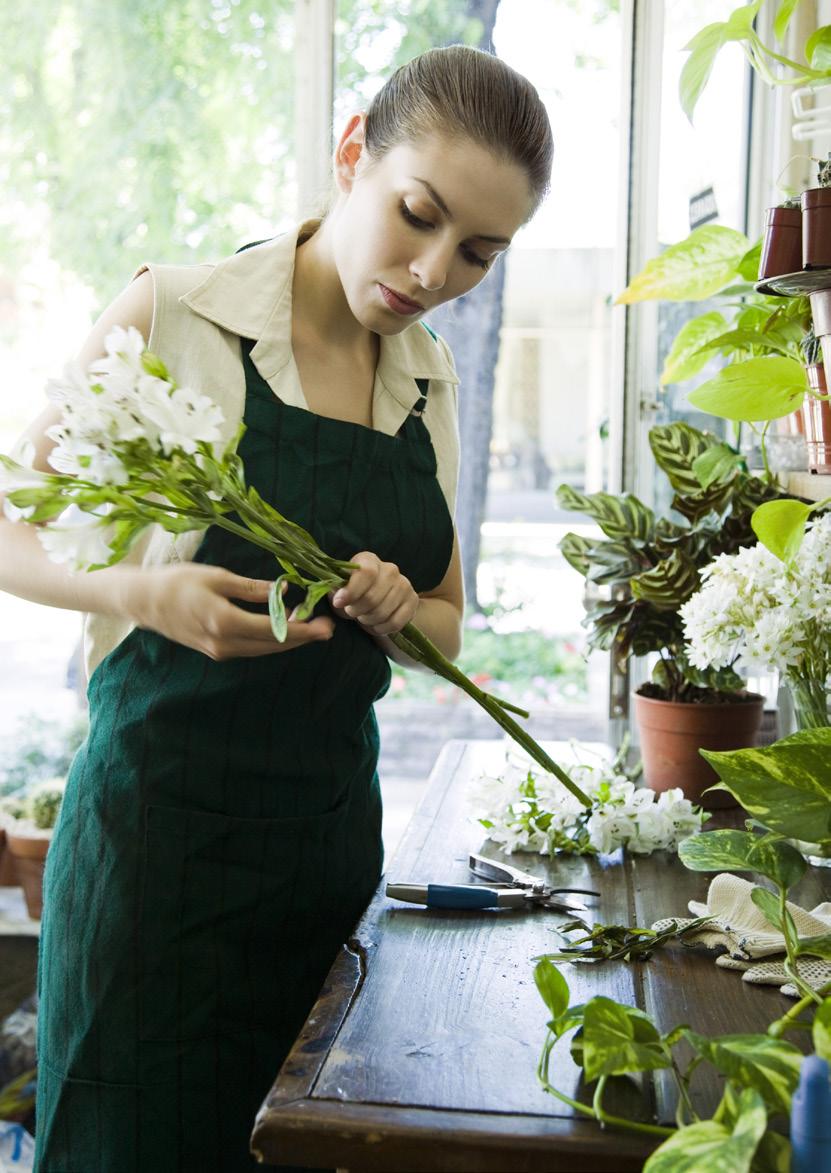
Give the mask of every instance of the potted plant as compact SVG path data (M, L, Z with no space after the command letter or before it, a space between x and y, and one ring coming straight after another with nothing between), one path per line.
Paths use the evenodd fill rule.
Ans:
M57 777L38 784L22 800L18 800L18 816L6 824L7 848L14 860L18 879L23 888L28 914L33 919L39 919L42 911L42 892L43 872L46 856L63 797L65 778Z
M818 186L804 191L801 196L802 222L802 264L804 269L819 269L831 266L831 154L828 159L819 163L818 176Z
M776 486L748 474L740 456L727 444L682 422L651 428L649 439L653 455L675 491L672 506L681 519L655 518L653 511L632 495L582 494L565 484L558 491L559 505L587 513L600 527L606 537L594 540L569 532L559 545L568 562L586 578L591 594L584 623L590 630L589 647L610 650L621 668L632 656L659 655L650 681L635 693L635 715L639 726L645 781L658 791L680 786L687 797L696 800L717 778L699 753L699 748L724 749L753 745L761 721L763 697L745 692L742 680L732 668L700 669L689 660L679 608L699 589L701 572L717 555L731 553L757 541L749 521L756 506L783 496ZM705 805L725 805L724 795L702 799Z
M778 206L766 209L758 279L764 280L787 274L791 274L802 269L803 241L802 208L799 200L791 199Z

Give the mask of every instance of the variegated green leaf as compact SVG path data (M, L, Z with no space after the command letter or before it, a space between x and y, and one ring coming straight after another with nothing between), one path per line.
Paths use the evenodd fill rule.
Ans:
M783 924L778 897L768 889L755 886L751 891L751 900L760 909L770 925L781 931Z
M701 432L685 423L677 422L666 425L658 425L649 430L649 444L657 464L667 476L673 489L681 493L696 493L702 488L693 468L695 461L711 448L720 444L720 440L711 434Z
M751 359L725 367L718 375L699 386L687 397L690 403L701 410L726 419L751 422L774 419L790 414L801 406L807 386L807 377L802 363L787 357L762 357Z
M814 1016L812 1031L813 1043L816 1054L827 1061L831 1062L831 998L826 997Z
M800 549L805 533L805 525L813 507L796 500L786 499L762 503L751 516L751 525L760 542L784 563L794 558Z
M771 1112L789 1112L792 1095L798 1082L802 1053L789 1042L766 1035L752 1034L727 1035L710 1039L690 1031L686 1036L700 1054L731 1080L747 1089L755 1089Z
M671 1065L671 1057L658 1031L646 1014L636 1008L622 1005L602 995L589 1000L585 1005L582 1043L586 1079L591 1082L603 1075L615 1075L664 1068Z
M642 572L650 563L648 559L629 543L609 540L597 544L592 553L593 564L587 576L589 580L599 585L628 584L632 577Z
M719 225L706 224L694 230L685 240L671 246L648 262L616 300L616 304L631 304L647 300L693 301L707 298L720 290L736 277L739 265L749 246L748 238L736 230Z
M693 594L701 584L697 568L682 551L675 549L671 555L654 568L632 578L631 589L634 596L648 602L660 610L675 610Z
M680 1129L653 1152L643 1166L643 1173L720 1173L749 1173L754 1156L767 1126L767 1114L762 1096L754 1088L745 1088L739 1096L737 1117L732 1129L714 1120L700 1121Z
M796 950L797 956L802 956L831 959L831 932L806 938L798 938Z
M721 788L729 791L751 816L770 829L791 838L814 842L831 841L831 727L800 731L769 746L731 751L700 751L720 776Z
M759 836L750 832L722 830L703 833L679 845L679 856L686 867L698 871L754 871L766 876L780 887L789 888L801 878L807 866L804 856L787 841L770 836Z
M614 539L619 538L644 542L650 540L654 529L654 513L631 494L616 496L601 492L588 495L581 493L564 483L557 490L557 500L562 508L581 511L593 518L607 536Z
M665 362L660 378L661 385L683 382L699 372L707 363L709 355L700 349L713 338L727 331L728 323L721 313L714 311L699 316L687 322L675 338Z

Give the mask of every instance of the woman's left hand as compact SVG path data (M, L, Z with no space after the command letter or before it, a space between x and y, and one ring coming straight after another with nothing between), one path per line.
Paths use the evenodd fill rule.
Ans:
M349 560L360 568L352 572L346 585L338 589L331 598L333 608L339 615L357 620L371 635L384 636L398 632L414 617L419 604L419 597L408 580L394 563L383 562L372 552L362 551Z

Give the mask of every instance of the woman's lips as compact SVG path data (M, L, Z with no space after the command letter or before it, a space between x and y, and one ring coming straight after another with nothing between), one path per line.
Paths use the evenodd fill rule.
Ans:
M386 303L392 310L402 315L412 315L423 311L424 307L419 304L414 302L384 285L379 282L379 288Z

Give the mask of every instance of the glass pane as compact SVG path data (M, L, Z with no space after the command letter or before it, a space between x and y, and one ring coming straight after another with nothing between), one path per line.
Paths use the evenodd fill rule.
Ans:
M247 0L160 4L153 0L112 5L35 2L4 13L4 66L0 80L0 377L0 451L8 451L25 425L44 408L43 385L76 353L93 320L144 260L184 264L218 260L249 241L267 237L294 215L294 0L274 0L264 7ZM36 606L0 593L0 743L7 752L18 719L32 711L61 715L75 707L75 695L67 686L68 665L78 643L80 620L75 613Z
M462 667L487 681L486 686L532 709L530 729L540 736L604 737L606 729L607 656L602 653L584 666L583 579L565 563L556 545L566 532L595 533L582 515L562 511L554 495L562 481L592 492L606 486L610 327L619 194L617 188L621 23L615 0L500 0L491 38L496 53L533 82L549 110L556 148L552 193L533 221L518 233L506 258L489 459L490 471L477 581L480 612L468 616ZM386 4L373 0L340 0L338 7L336 134L352 110L364 108L393 67L427 46L474 38L464 5L425 5L406 0ZM378 706L385 747L397 725L418 731L431 748L410 761L388 748L386 777L426 770L442 741L453 736L495 737L499 731L466 698L424 674L396 672L389 696ZM479 380L477 347L457 338L453 343L457 366L468 370L460 388L461 411L469 406ZM479 455L463 447L463 464ZM431 697L442 709L427 711ZM444 319L433 322L445 334Z

